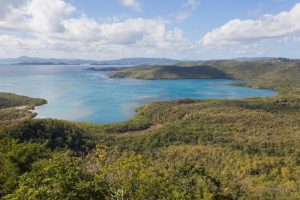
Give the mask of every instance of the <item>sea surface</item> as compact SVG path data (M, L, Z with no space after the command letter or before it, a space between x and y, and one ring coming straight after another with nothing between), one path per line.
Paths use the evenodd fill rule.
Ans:
M229 86L228 84L236 81L231 80L218 80L214 79L202 80L144 80L122 79L112 79L107 77L107 72L97 72L85 70L91 66L64 66L52 65L48 66L44 65L0 65L0 92L9 92L34 97L39 97L47 100L48 104L35 108L39 118L54 118L75 121L102 123L109 123L118 122L130 119L135 113L135 108L148 102L184 98L193 98L206 99L210 98L227 99L235 99L249 97L262 97L276 95L276 91L234 86Z

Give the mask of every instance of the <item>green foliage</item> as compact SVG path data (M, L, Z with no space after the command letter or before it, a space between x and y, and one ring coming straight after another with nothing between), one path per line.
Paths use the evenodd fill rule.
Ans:
M26 97L27 96L22 96L9 93L0 93L0 109L13 107L24 106L32 107L42 105L46 103L47 103L47 101L43 99Z
M126 78L124 77L140 79L178 79L201 78L220 78L227 79L231 78L235 79L250 80L250 82L245 84L252 87L271 88L276 89L281 92L299 90L300 86L300 82L299 78L300 74L300 64L299 60L288 60L252 61L217 60L219 61L208 61L203 63L187 62L183 62L173 66L141 66L124 69L111 73L109 77Z
M151 121L155 123L162 123L163 127L157 130L152 131L142 135L134 135L131 137L122 137L112 141L117 145L129 149L137 151L147 151L162 147L173 145L188 144L213 144L225 147L229 147L235 150L240 150L253 155L258 154L274 156L290 155L292 154L296 155L300 152L299 143L300 139L299 135L300 125L300 99L296 96L279 96L262 99L228 100L208 100L185 104L175 102L162 102L149 104L139 111Z
M150 158L146 158L142 155L131 152L122 152L116 148L111 149L103 146L98 146L95 150L88 155L84 160L79 157L74 157L67 152L52 153L50 157L45 159L41 158L30 164L31 168L18 177L14 177L16 182L13 189L9 190L2 194L3 199L154 199L183 199L216 199L220 197L218 193L219 187L215 179L205 174L202 169L190 164L183 164L175 165L171 162L159 161L155 161Z
M177 66L142 66L123 69L119 71L111 73L109 76L113 78L122 78L126 77L140 79L178 79L183 78L190 79L194 79L217 78L215 79L222 78L232 78L222 71L214 67L205 65L200 65L202 66L193 66L189 67Z
M0 123L2 122L6 122L13 121L17 119L26 119L35 117L36 114L29 111L28 110L33 108L36 106L42 105L47 103L47 101L43 99L26 97L9 93L1 93L0 91Z
M43 143L47 141L47 146L52 149L61 148L68 149L72 150L76 152L84 152L93 146L93 142L89 138L85 131L74 124L70 122L48 119L40 119L38 120L28 120L15 123L9 125L6 131L8 136L19 140L23 142L28 141Z
M300 60L288 60L290 61L282 60L277 60L275 59L270 61L248 61L244 62L230 61L214 61L208 62L208 64L212 65L221 70L226 72L233 77L237 79L250 80L250 82L246 85L253 87L268 88L272 88L280 91L281 92L289 92L297 90L300 88L300 82L299 78L300 74Z
M0 142L0 197L14 190L17 185L18 179L20 175L31 170L32 168L32 164L36 161L40 159L48 157L50 152L45 146L46 145L31 143L21 144L15 143L17 142L13 140L3 139Z
M82 163L80 158L76 158L71 156L66 153L60 153L53 156L52 160L41 160L35 163L31 172L23 174L20 178L18 188L11 194L7 195L2 199L83 199L104 199L106 194L106 187L102 180L95 180L81 167Z
M101 180L105 180L107 185L109 189L109 195L114 199L139 199L138 196L141 199L152 196L155 196L155 192L154 189L159 180L155 180L156 172L152 169L148 168L150 164L143 156L132 153L122 153L116 149L109 150L108 148L98 146L95 151L95 152L88 156L87 161L87 168L94 173L97 178Z
M10 121L14 120L19 119L31 118L35 116L36 114L31 112L17 109L14 108L8 109L9 108L0 110L0 122L3 121Z
M37 105L39 101L2 93L0 116L1 123L0 130L0 198L7 199L154 199L260 199L300 199L300 66L299 61L278 59L269 61L241 62L227 60L219 61L209 61L203 64L188 62L176 66L131 68L116 72L114 76L152 79L153 78L207 78L230 77L252 81L243 84L257 87L274 88L280 91L280 96L264 98L251 98L239 100L201 100L181 99L174 101L149 103L137 109L137 115L129 121L104 125L77 123L48 119L25 119L33 117L28 113L12 107L23 105ZM160 125L152 128L156 124Z
M219 147L211 145L184 145L180 146L173 146L159 150L159 156L155 156L158 161L165 162L172 161L174 166L180 166L183 162L193 166L198 166L201 174L205 174L210 180L218 185L219 194L227 199L299 199L300 195L300 178L300 168L299 161L296 157L288 156L283 157L248 155L248 154L238 150L233 150L226 147ZM192 169L186 169L187 172L197 175Z
M299 181L300 163L299 157L300 153L300 99L298 95L282 95L268 98L252 98L240 100L205 100L201 101L189 100L179 100L171 102L160 102L148 104L139 110L139 114L154 123L163 123L162 128L139 135L112 138L101 141L111 145L120 146L124 149L145 153L159 162L159 166L165 166L161 163L171 163L170 166L180 171L181 166L195 178L188 177L188 181L196 179L208 181L203 185L209 185L207 190L211 189L218 198L239 199L299 199L300 195ZM182 174L175 182L187 181ZM191 164L199 173L190 168L185 163ZM187 191L186 195L196 195L191 191ZM186 199L198 199L194 196ZM168 181L172 179L169 175ZM173 187L177 184L172 183Z
M94 152L87 157L87 169L95 175L99 180L105 180L108 187L109 195L108 199L179 199L198 199L202 198L207 199L214 199L219 196L217 195L218 188L215 183L192 166L184 164L177 169L174 166L172 162L156 162L148 157L148 159L141 155L131 152L120 152L117 148L111 149L99 145ZM200 173L198 177L193 172Z
M78 123L80 127L84 128L85 129L90 132L93 132L95 137L95 134L101 134L114 133L119 134L117 133L122 133L130 131L136 131L143 130L149 128L152 124L149 120L142 115L137 114L134 118L128 121L121 122L112 124L103 124L103 125L87 123Z

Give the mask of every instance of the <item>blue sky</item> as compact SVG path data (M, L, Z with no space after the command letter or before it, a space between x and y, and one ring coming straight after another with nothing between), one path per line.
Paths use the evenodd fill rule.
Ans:
M273 56L300 58L300 1L292 0L201 0L67 0L2 0L0 6L0 57L15 57L23 55L43 57L61 57L91 59L108 59L126 57L164 57L186 59L218 59L240 57Z
M194 40L198 40L201 36L215 28L220 26L233 19L239 18L240 19L255 19L265 14L276 14L282 11L290 10L295 4L300 2L296 0L242 0L199 0L198 6L194 11L187 6L187 0L145 0L137 1L140 3L141 11L136 11L130 7L125 7L117 0L88 0L88 4L86 0L70 0L69 2L76 6L82 12L86 13L91 17L98 19L105 19L113 17L126 18L134 17L151 18L159 17L170 20L173 20L175 14L178 14L184 12L190 12L190 17L183 22L172 24L175 26L182 28L189 37Z

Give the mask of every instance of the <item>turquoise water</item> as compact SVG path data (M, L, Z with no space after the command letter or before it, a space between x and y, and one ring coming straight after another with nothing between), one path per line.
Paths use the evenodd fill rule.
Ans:
M10 92L35 97L40 97L48 100L48 104L37 108L38 117L43 118L48 117L76 121L103 123L108 123L117 122L129 119L134 115L135 110L138 106L151 101L168 100L180 98L227 98L261 97L275 95L275 91L233 86L228 86L227 84L235 81L230 80L216 80L212 79L206 80L144 80L122 79L111 79L106 76L106 72L96 72L84 70L89 66L14 66L2 65L0 68L0 91L5 92Z

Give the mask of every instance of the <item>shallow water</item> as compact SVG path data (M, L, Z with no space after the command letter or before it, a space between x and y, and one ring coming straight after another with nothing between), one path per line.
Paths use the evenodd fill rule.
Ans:
M42 66L0 65L0 92L10 92L33 97L39 97L47 99L48 104L37 108L38 118L44 118L48 117L76 121L103 123L108 123L117 122L129 119L134 115L135 110L138 106L148 102L162 100L168 100L180 98L224 98L228 99L250 97L262 97L275 95L277 92L270 90L231 86L226 84L233 82L232 80L217 80L213 79L203 80L144 80L122 79L113 79L107 78L106 72L96 72L84 70L90 66Z

